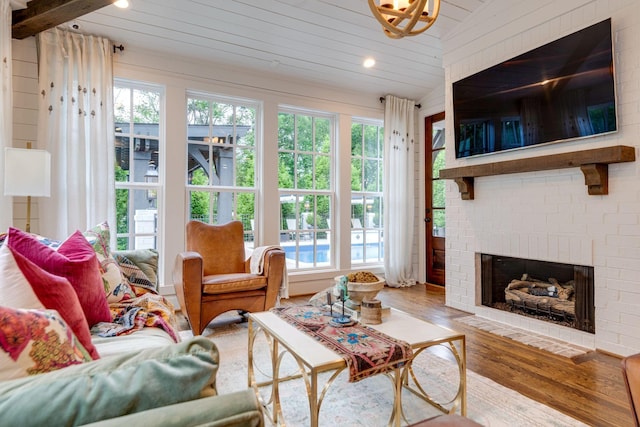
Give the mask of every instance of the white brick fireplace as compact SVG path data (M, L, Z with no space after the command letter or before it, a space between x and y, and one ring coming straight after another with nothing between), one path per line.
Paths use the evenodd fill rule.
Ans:
M587 347L622 355L640 351L640 159L635 162L609 165L609 195L589 196L584 176L578 167L558 170L521 173L475 178L475 200L462 200L456 184L447 180L446 305ZM640 147L640 2L636 0L609 0L531 1L494 0L486 2L468 21L468 29L444 36L446 88L447 140L453 146L453 115L451 99L451 83L469 75L607 18L611 17L614 39L618 119L618 130L615 134L456 161L453 150L447 150L447 168L556 154L617 145ZM480 266L477 257L481 253L591 266L594 270L596 334L592 334L484 306L480 302Z

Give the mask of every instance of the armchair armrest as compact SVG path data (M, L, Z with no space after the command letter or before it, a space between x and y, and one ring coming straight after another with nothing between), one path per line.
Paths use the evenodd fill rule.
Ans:
M286 267L285 252L280 249L271 249L266 252L264 262L263 272L268 281L266 296L266 307L270 308L275 306L277 298L281 291L281 288L289 286L286 276Z
M189 317L199 318L200 316L203 286L203 258L198 252L181 252L176 257L173 272L173 281L177 297L183 313Z

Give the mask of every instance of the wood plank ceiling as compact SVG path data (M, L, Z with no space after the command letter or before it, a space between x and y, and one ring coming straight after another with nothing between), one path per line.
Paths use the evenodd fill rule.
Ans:
M423 34L398 40L386 38L364 0L130 0L130 8L122 10L108 4L114 0L31 0L26 10L14 12L14 38L18 33L17 25L38 29L35 22L40 18L42 27L58 25L70 21L79 26L79 31L108 37L116 44L124 44L127 48L157 52L175 60L195 58L262 73L275 74L281 77L299 79L310 83L363 93L370 93L373 100L388 93L417 100L444 84L441 37L461 25L470 14L488 0L442 0L441 11L436 23ZM362 66L364 57L375 57L376 65L371 70ZM45 4L59 5L40 13ZM15 19L30 14L20 22ZM75 17L70 11L78 13Z

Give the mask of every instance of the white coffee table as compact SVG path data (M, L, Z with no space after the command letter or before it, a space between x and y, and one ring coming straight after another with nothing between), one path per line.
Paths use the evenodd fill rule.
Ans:
M317 427L322 401L329 387L342 371L347 368L346 362L341 356L290 324L272 312L249 313L248 336L248 381L264 407L266 414L274 425L279 425L279 419L283 418L280 404L279 382L300 378L304 380L308 395L310 414L310 427ZM390 316L386 317L381 324L370 326L394 338L407 342L413 348L413 358L402 367L387 373L394 381L394 402L389 425L399 426L403 417L401 396L403 387L407 389L445 413L454 413L459 409L461 415L466 416L466 360L465 335L411 316L403 312L392 309ZM433 400L421 387L412 370L412 362L423 350L436 345L443 345L447 347L456 360L459 370L459 386L456 394L447 407ZM270 345L273 378L263 382L256 382L254 358L254 346L256 338L261 333L265 334ZM280 364L283 356L288 353L293 357L299 368L299 374L280 377ZM319 395L318 374L328 371L333 371L323 386ZM271 396L266 401L260 396L259 388L271 385ZM415 386L410 386L410 379L414 382Z

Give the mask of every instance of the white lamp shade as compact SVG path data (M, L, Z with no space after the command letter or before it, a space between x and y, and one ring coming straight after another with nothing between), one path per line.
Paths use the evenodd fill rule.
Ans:
M50 197L51 154L45 150L25 149L5 147L4 195L9 196Z

